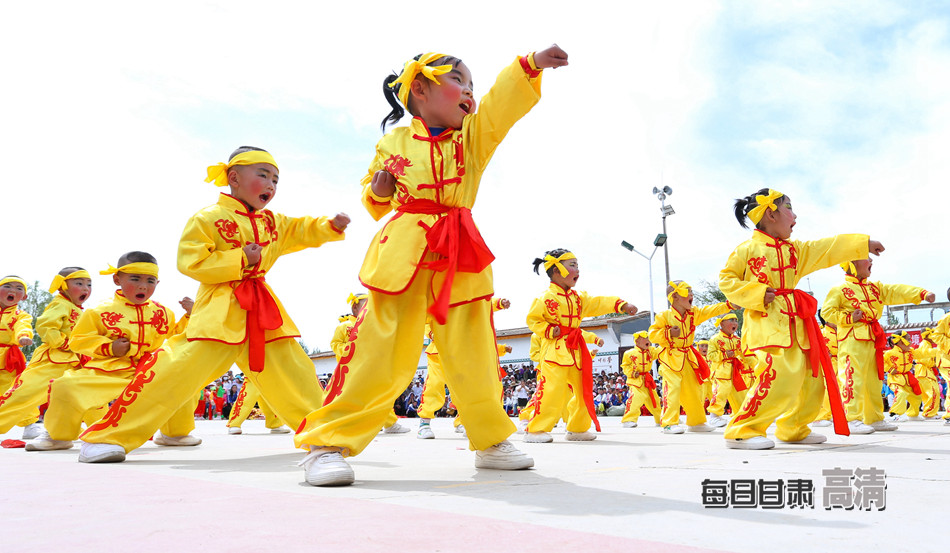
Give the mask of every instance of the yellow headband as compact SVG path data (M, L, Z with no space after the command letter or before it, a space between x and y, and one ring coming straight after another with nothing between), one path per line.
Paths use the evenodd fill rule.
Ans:
M237 165L250 165L260 163L266 163L272 165L277 168L276 162L271 154L265 151L253 150L240 153L235 156L227 163L220 163L208 167L205 182L213 182L215 186L221 187L227 185L227 173L230 168Z
M454 68L449 64L437 66L430 66L427 64L446 56L440 53L428 53L421 56L419 60L412 59L406 62L403 70L397 79L387 85L391 88L401 85L397 93L397 97L404 106L408 109L408 100L411 83L415 78L420 73L437 84L440 84L435 77L449 72Z
M755 200L758 205L749 212L747 216L756 226L761 220L767 210L778 210L775 201L784 196L784 194L775 190L769 189L769 194L766 196L756 195Z
M348 297L347 302L351 307L355 306L360 300L368 299L368 294L353 294L351 293Z
M648 332L646 331L640 331L633 334L633 337L635 341L641 338L648 338Z
M106 275L115 274L119 272L130 274L141 274L158 277L158 265L153 263L141 262L135 262L115 268L110 264L108 269L100 271L100 275Z
M908 341L906 331L901 331L896 333L891 336L895 344L899 343L901 342L905 344L910 345L909 339Z
M922 340L925 340L929 338L929 336L933 333L933 329L932 328L928 328L928 329L923 330L920 334Z
M78 270L80 271L75 271L65 276L59 274L55 275L49 289L49 293L54 293L59 290L67 291L66 281L70 279L81 278L91 278L90 274L85 270Z
M738 320L737 316L733 313L729 313L718 319L714 320L714 325L718 327L722 324L721 323L727 320Z
M565 277L568 275L568 271L561 262L572 259L576 259L576 256L570 252L565 252L556 258L549 254L544 256L544 267L546 272L548 270L553 266L557 267L561 277Z
M7 283L18 283L22 284L25 290L28 290L28 286L25 281L20 278L10 276L12 277L7 277L0 280L0 286Z
M847 273L851 274L852 276L856 275L856 268L852 261L848 261L840 264L840 267Z
M672 280L667 284L674 289L668 293L668 298L671 304L672 303L674 294L678 294L682 297L687 297L690 291L691 287L688 283L684 282L680 282L679 284L675 284Z
M707 340L701 340L694 343L698 346L702 345L706 345L708 346L709 341Z

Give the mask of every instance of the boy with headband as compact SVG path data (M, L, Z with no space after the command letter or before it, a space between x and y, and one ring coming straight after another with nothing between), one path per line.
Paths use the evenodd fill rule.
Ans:
M738 327L738 318L734 313L730 313L715 321L715 325L721 330L709 340L708 358L711 374L715 381L714 398L708 409L709 414L708 421L711 426L724 426L727 422L723 415L727 401L734 413L738 410L745 398L751 380L754 357L750 360L743 354L740 338L734 334Z
M25 369L25 358L20 348L33 344L32 316L18 307L19 302L27 297L27 284L23 279L17 276L12 275L0 278L0 390L5 391L11 387L16 379Z

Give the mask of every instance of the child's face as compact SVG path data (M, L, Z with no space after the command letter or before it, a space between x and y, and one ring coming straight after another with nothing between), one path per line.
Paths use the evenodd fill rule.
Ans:
M126 299L134 304L143 304L147 302L153 294L158 283L158 279L154 276L142 274L133 274L120 272L114 275L114 282L121 290Z
M639 337L641 338L637 338L635 343L637 347L644 350L648 349L650 344L649 339L650 338L644 337Z
M74 278L65 280L67 288L65 295L77 306L81 306L89 297L91 293L92 283L91 278Z
M26 290L24 286L17 282L8 282L0 286L0 307L7 308L16 305L26 297Z
M738 324L735 319L729 319L721 323L721 328L724 334L730 336L734 334L737 329Z
M450 72L436 77L440 84L436 85L427 79L413 81L423 85L424 92L421 96L414 93L414 105L418 108L420 117L431 127L436 127L460 129L465 116L474 113L476 109L476 104L472 93L473 87L471 73L465 64L460 62ZM415 92L420 87L416 85L411 89Z
M873 262L870 258L862 260L856 260L852 262L855 268L855 277L861 280L868 278L871 274Z
M792 229L796 223L797 216L792 209L792 205L788 197L783 197L776 211L772 212L771 222L769 226L771 232L769 232L773 237L786 240L792 235Z
M697 346L698 351L704 356L706 356L708 352L708 344L701 344Z
M691 288L689 288L689 291L686 297L673 293L673 299L671 303L671 306L678 311L683 311L691 309L694 297Z
M277 167L267 163L258 163L250 165L240 165L232 167L228 174L228 180L231 190L231 195L238 199L255 211L263 209L275 196L279 177Z
M351 309L353 315L357 317L366 304L368 300L366 299L362 299L352 306Z
M577 259L570 259L562 262L562 264L569 273L565 276L561 276L561 274L557 267L553 269L551 277L552 282L567 290L573 288L576 284L579 277L579 267Z

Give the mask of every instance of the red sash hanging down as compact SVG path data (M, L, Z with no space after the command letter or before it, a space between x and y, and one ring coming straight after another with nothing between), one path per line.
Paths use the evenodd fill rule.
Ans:
M594 405L593 396L592 358L584 340L583 334L580 328L573 328L563 325L559 327L561 336L565 338L565 343L568 348L572 350L580 350L582 361L581 373L582 379L582 398L598 433L602 430L596 415L596 409Z
M728 358L732 366L732 374L731 378L735 391L743 391L748 388L742 376L742 372L746 366L736 357Z
M919 381L913 373L909 372L905 373L908 383L915 395L922 395L922 390Z
M478 273L485 269L495 258L484 241L474 223L469 209L462 207L449 207L427 199L418 199L397 208L399 212L415 214L444 214L426 232L427 245L431 251L440 255L440 259L423 263L419 266L438 272L446 271L446 277L434 303L429 310L439 324L445 324L450 300L452 285L456 272Z
M877 367L878 379L883 381L885 373L884 362L884 354L887 348L887 337L883 328L878 320L867 321L875 343L875 358Z
M279 308L264 283L264 277L244 279L235 289L235 295L240 305L247 313L246 319L247 327L246 331L249 347L249 370L260 373L264 368L265 354L265 330L274 330L280 328L283 323Z
M649 390L656 391L656 385L655 381L652 376L651 371L642 373L644 380L645 387ZM657 394L650 394L648 393L651 403L654 408L657 407L655 396Z
M815 298L803 291L796 289L781 289L776 291L776 295L792 295L796 309L795 313L802 321L811 346L807 353L812 371L812 376L817 378L820 370L824 378L830 405L835 433L839 435L850 435L849 429L835 374L831 362L830 353L815 317L818 309L818 304Z
M695 346L690 345L687 349L691 350L693 353L697 362L697 368L693 369L700 385L704 384L705 381L709 379L710 375L710 369L706 360L705 359Z
M7 351L5 354L5 370L13 373L18 376L25 370L26 366L25 357L20 349L18 345L7 346Z

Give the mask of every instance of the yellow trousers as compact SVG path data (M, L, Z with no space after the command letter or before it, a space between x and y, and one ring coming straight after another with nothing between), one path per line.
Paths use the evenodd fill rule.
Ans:
M61 364L46 362L42 362L27 367L13 385L0 398L0 434L8 432L13 426L25 426L38 420L38 408L49 400L50 389L52 381L62 376L67 369L79 368L79 364Z
M922 392L922 415L927 418L932 418L938 415L940 404L940 393L939 386L935 380L920 377L919 381Z
M123 446L127 452L140 446L153 434L155 429L179 409L193 407L196 394L207 383L224 373L235 363L264 396L279 418L295 428L307 413L321 405L323 394L312 361L293 338L278 339L266 344L264 369L259 372L249 371L248 366L248 343L232 345L208 340L188 341L183 333L171 338L157 354L155 364L134 380L104 417L83 433L82 440L92 443L109 443Z
M681 372L673 371L661 362L659 371L663 381L663 397L661 419L661 426L674 426L679 424L681 406L686 413L688 426L700 425L706 423L706 412L704 406L703 389L694 372L688 365Z
M308 414L294 439L297 445L341 447L346 455L357 455L372 441L392 411L393 403L405 390L417 370L428 307L434 303L433 271L421 268L405 292L393 295L370 291L368 302L356 323L356 339L350 344L355 348L349 363L341 363L327 392L330 402ZM516 429L499 402L498 360L492 323L490 297L449 307L445 326L431 321L433 336L438 348L447 385L453 394L453 401L462 417L474 423L466 426L470 449L482 450L506 440Z
M814 377L805 352L795 346L788 348L771 347L755 351L756 360L755 375L744 401L728 423L724 435L728 439L745 439L766 435L766 430L774 421L776 425L775 437L784 441L799 441L812 433L808 425L814 420L821 406L821 399L826 390L822 375ZM793 335L792 344L797 343Z
M883 380L879 378L875 355L874 342L846 340L839 343L838 353L839 367L839 386L848 421L859 420L869 425L884 419L882 395Z
M715 399L716 392L715 391L715 387L713 383L714 377L705 380L702 385L702 394L704 406L712 404Z
M578 367L557 365L542 360L536 395L535 413L530 419L527 429L528 432L551 432L567 408L566 427L567 431L581 433L589 430L592 423L586 404L582 397L582 372Z
M429 354L427 357L427 374L419 409L418 410L418 417L425 419L430 419L434 417L435 412L442 408L446 402L445 387L445 378L440 360L438 354Z
M640 415L642 406L646 406L648 410L653 416L658 425L661 421L660 417L661 409L661 403L656 391L645 385L641 387L630 386L629 389L630 396L626 403L626 409L621 422L637 422Z
M894 401L890 411L895 414L900 415L906 415L909 417L915 417L919 415L922 402L922 396L915 394L909 386L904 386L898 385ZM924 388L922 383L921 388Z
M708 407L708 412L712 415L723 416L726 404L728 402L734 415L736 413L747 395L748 389L741 391L736 390L731 378L725 379L716 378L715 395L713 400Z
M50 391L50 404L44 418L44 425L52 439L72 441L79 437L83 420L89 420L88 413L105 406L114 399L118 404L127 387L136 375L136 370L127 370L111 372L98 371L93 369L76 369L67 371L64 375L53 382ZM169 412L167 416L158 422L163 434L167 436L181 436L189 434L194 428L194 402L190 402L176 411ZM156 427L143 439L143 443L154 434Z
M826 388L826 392L823 398L822 405L816 418L817 420L832 421L832 415L829 396ZM832 355L832 366L837 377L839 375L838 370L837 358Z
M249 379L245 378L237 399L232 407L227 427L240 427L250 414L255 404L259 405L261 411L265 418L265 427L269 429L278 428L284 424L267 402L261 395L259 390L253 385Z
M14 372L4 370L0 370L0 391L5 392L11 388L16 380L16 376ZM0 349L0 356L7 350L4 349Z

